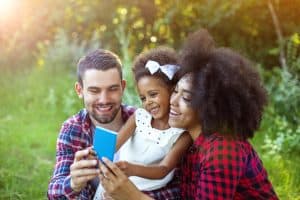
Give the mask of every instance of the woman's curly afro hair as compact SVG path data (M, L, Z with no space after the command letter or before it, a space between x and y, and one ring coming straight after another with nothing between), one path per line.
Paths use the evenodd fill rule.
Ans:
M189 73L192 75L192 90L193 96L192 103L192 107L197 110L202 128L202 131L209 134L215 132L234 138L246 139L253 137L254 133L259 127L264 107L267 101L266 92L261 82L258 72L254 69L249 61L239 54L227 48L215 48L212 39L207 31L202 29L189 36L181 53L181 59L180 64L182 67L182 75Z

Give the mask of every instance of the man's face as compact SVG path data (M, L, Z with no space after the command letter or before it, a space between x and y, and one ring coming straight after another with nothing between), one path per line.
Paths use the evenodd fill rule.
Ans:
M119 73L117 69L114 68L103 71L94 69L86 70L82 78L83 86L76 82L75 88L77 93L80 98L83 98L84 104L88 112L91 119L95 125L107 124L112 122L120 111L122 99L123 92L125 87L125 81L121 79Z

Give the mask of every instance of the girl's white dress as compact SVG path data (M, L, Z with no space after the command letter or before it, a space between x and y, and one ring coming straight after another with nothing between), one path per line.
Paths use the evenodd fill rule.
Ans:
M173 146L176 141L179 137L184 131L183 129L175 128L171 128L164 130L160 130L152 128L151 124L152 116L144 109L140 108L135 111L135 118L136 126L135 133L125 143L119 150L119 160L124 160L133 163L137 164L146 165L158 164L166 156ZM139 190L148 191L158 189L165 186L168 182L172 180L174 173L173 169L168 175L161 179L147 179L135 176L128 177L136 185ZM97 190L95 197L99 195L101 186Z
M152 116L144 109L139 108L135 112L136 129L133 136L129 139L126 142L120 149L120 160L124 160L129 162L138 164L147 165L158 164L167 154L171 149L174 144L179 137L184 131L183 129L174 128L170 128L165 130L160 130L152 128L151 124ZM157 189L162 187L166 185L173 177L174 169L168 175L161 179L147 179L135 176L129 177L132 182L141 190L149 191Z

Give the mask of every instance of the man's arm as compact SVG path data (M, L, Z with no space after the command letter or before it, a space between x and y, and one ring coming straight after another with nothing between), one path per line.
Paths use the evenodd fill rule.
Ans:
M86 183L89 178L88 175L91 175L91 171L89 168L93 167L93 161L82 160L86 152L81 153L81 151L75 152L74 145L71 136L77 129L70 124L65 123L62 128L57 142L56 163L52 179L50 181L48 188L48 199L58 199L67 198L69 199L74 198L80 195L80 191L82 188L83 182ZM81 172L85 172L85 175L77 172L83 169L85 169ZM92 172L95 173L95 169L96 163ZM90 173L86 173L86 170L90 170ZM93 176L94 178L97 174ZM79 179L77 178L82 177Z
M124 171L124 173L128 175L129 176L137 176L150 179L160 179L164 177L172 170L177 166L181 158L187 150L191 144L192 140L190 136L187 132L184 132L179 138L174 145L170 151L159 164L151 165L141 165L137 164L129 163L125 161L120 161L116 163L119 168Z
M56 156L56 162L54 172L51 180L50 181L48 188L48 198L51 199L57 199L65 197L75 197L75 192L71 189L70 174L70 167L73 162L74 158L74 153L71 145L71 141L72 141L70 136L71 132L71 125L69 124L64 124L60 131L58 141L57 139Z
M136 127L135 118L135 114L132 114L128 119L126 122L123 126L118 133L117 139L116 150L117 152L121 146L133 135Z

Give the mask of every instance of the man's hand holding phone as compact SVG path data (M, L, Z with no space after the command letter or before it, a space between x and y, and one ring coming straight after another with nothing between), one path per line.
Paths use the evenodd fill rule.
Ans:
M79 192L86 186L87 182L91 180L99 175L98 160L95 151L91 148L93 147L89 147L89 148L82 150L76 152L75 155L73 164L70 167L71 183L71 187L75 192Z

